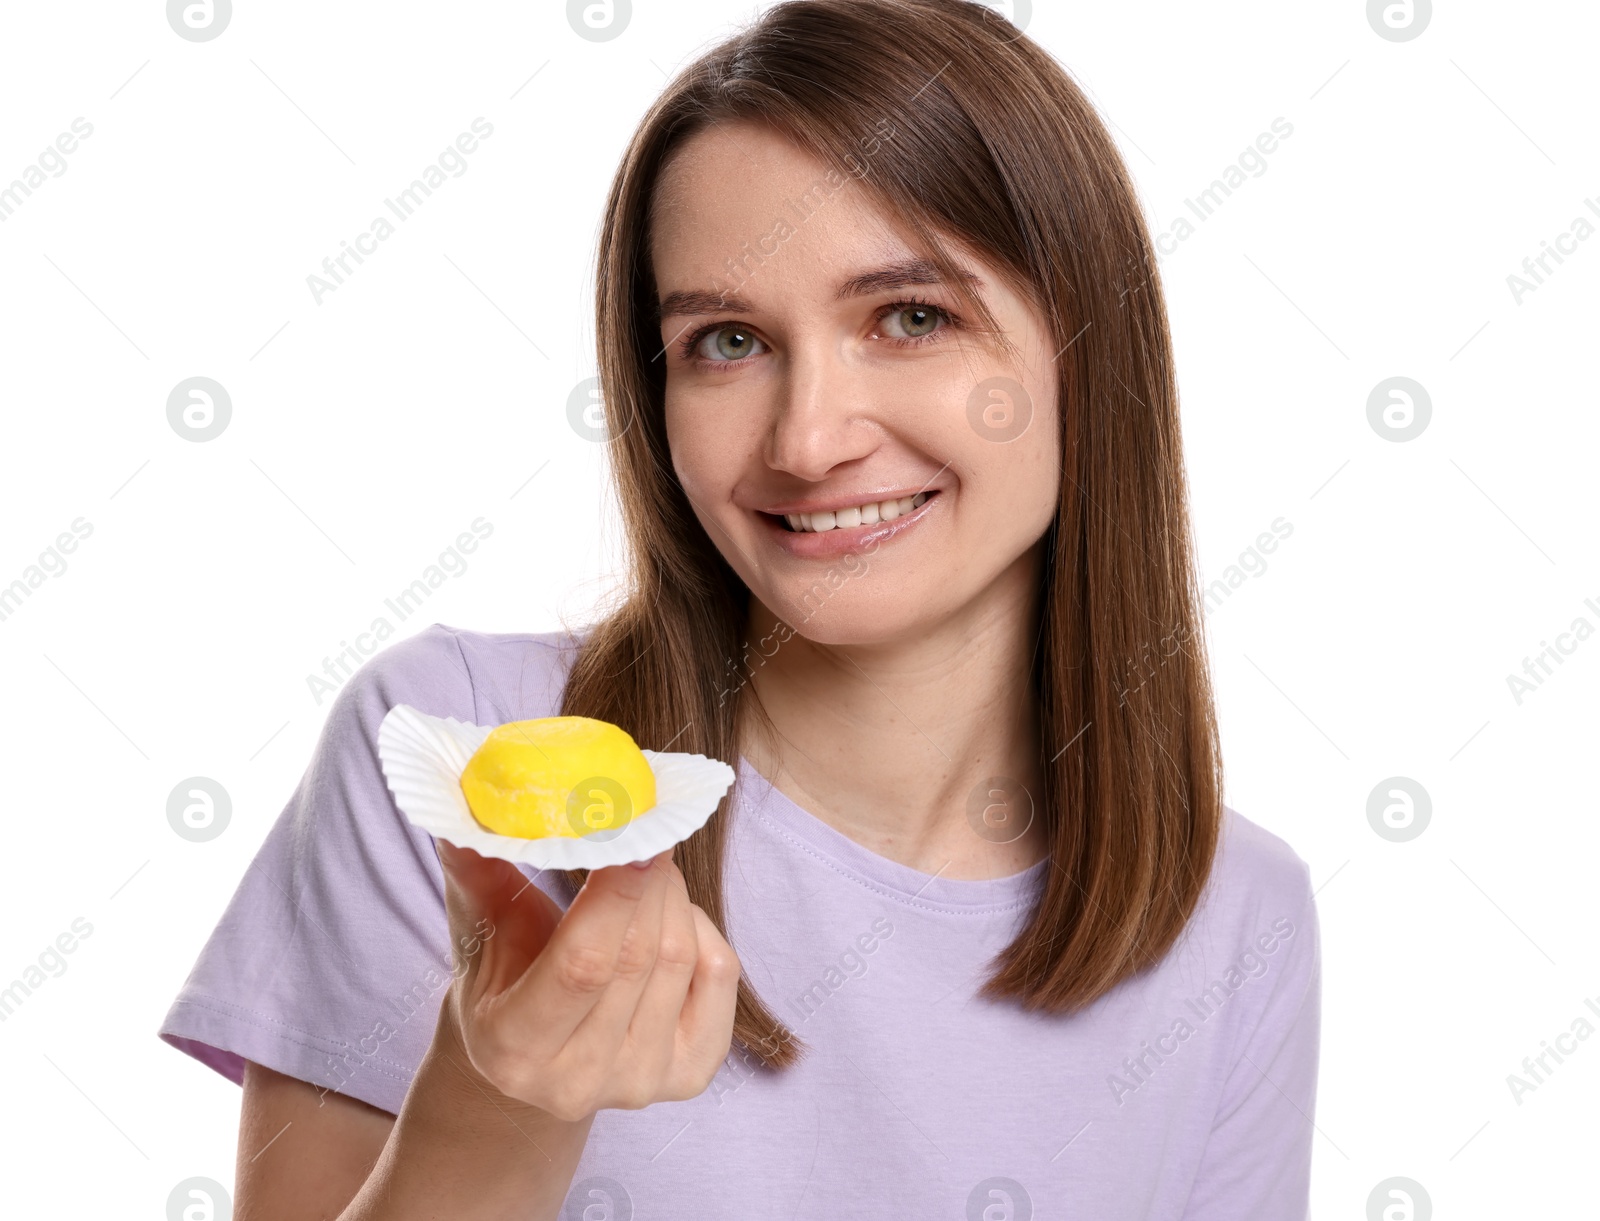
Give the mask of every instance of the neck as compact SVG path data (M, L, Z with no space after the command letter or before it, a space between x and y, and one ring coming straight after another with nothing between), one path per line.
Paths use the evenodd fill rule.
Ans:
M948 878L989 878L1016 874L1044 856L1038 694L1032 678L1038 631L1039 551L1027 552L975 602L931 626L871 642L826 644L778 629L778 617L752 596L746 640L784 640L756 669L741 701L740 743L750 764L796 804L872 851L925 873Z

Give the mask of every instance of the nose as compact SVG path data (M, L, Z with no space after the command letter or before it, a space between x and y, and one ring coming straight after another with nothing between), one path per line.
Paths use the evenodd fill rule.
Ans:
M868 455L878 443L871 425L867 383L841 360L838 350L819 340L791 350L780 385L763 456L769 467L812 483L822 481L836 466Z

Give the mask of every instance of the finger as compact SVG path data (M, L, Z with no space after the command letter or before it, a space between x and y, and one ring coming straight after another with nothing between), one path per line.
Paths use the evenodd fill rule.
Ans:
M612 977L619 951L644 899L653 892L659 905L661 886L654 869L639 870L627 865L595 869L568 907L545 948L526 972L506 989L503 999L506 1012L522 1014L521 1033L531 1050L549 1056L562 1047L600 999Z
M573 1052L589 1064L615 1065L625 1054L632 1063L635 1054L628 1047L630 1026L657 962L666 895L672 888L668 880L672 868L664 858L657 858L646 871L651 889L641 901L635 918L618 949L613 977L588 1015L579 1023L572 1037Z
M656 960L647 983L637 1003L627 1033L627 1043L638 1063L649 1071L654 1082L664 1081L676 1055L679 1021L698 958L698 935L685 885L676 865L657 866L668 870Z
M704 911L695 904L689 908L695 923L697 940L697 962L678 1021L678 1045L667 1087L667 1097L682 1099L698 1095L718 1066L725 1060L731 1047L737 992L742 970L734 951Z

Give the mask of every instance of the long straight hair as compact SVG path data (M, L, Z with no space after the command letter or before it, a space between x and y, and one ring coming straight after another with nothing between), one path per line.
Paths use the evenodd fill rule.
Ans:
M1042 603L1033 676L1040 699L1044 792L1036 803L1053 861L1027 924L1000 954L980 995L1052 1014L1072 1014L1163 957L1182 932L1210 876L1222 820L1221 759L1188 516L1172 349L1152 246L1128 173L1104 124L1060 65L993 10L967 0L787 0L683 69L644 117L611 184L598 248L596 318L599 380L631 574L622 598L587 634L570 669L561 711L614 722L645 746L736 760L743 685L725 699L741 656L749 593L702 528L674 475L663 418L665 379L650 248L652 196L665 161L686 138L714 123L750 119L768 124L866 191L915 235L952 289L993 329L993 315L966 289L940 238L954 236L1024 289L1042 311L1059 350L1055 370L1063 472L1057 510L1043 540ZM703 828L674 850L691 898L726 935L722 874L726 828L737 784ZM734 1036L770 1067L788 1068L806 1048L743 980L739 984ZM587 870L563 873L580 887Z

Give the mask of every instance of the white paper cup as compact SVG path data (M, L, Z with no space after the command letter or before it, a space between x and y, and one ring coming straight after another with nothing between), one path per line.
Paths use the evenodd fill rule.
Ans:
M578 837L558 836L531 839L498 834L483 827L472 814L459 780L468 761L494 728L427 714L402 703L388 711L378 733L379 759L389 788L406 819L439 839L486 855L547 869L598 868L648 859L682 841L704 825L735 779L732 766L700 754L642 751L654 774L657 802L621 826Z

